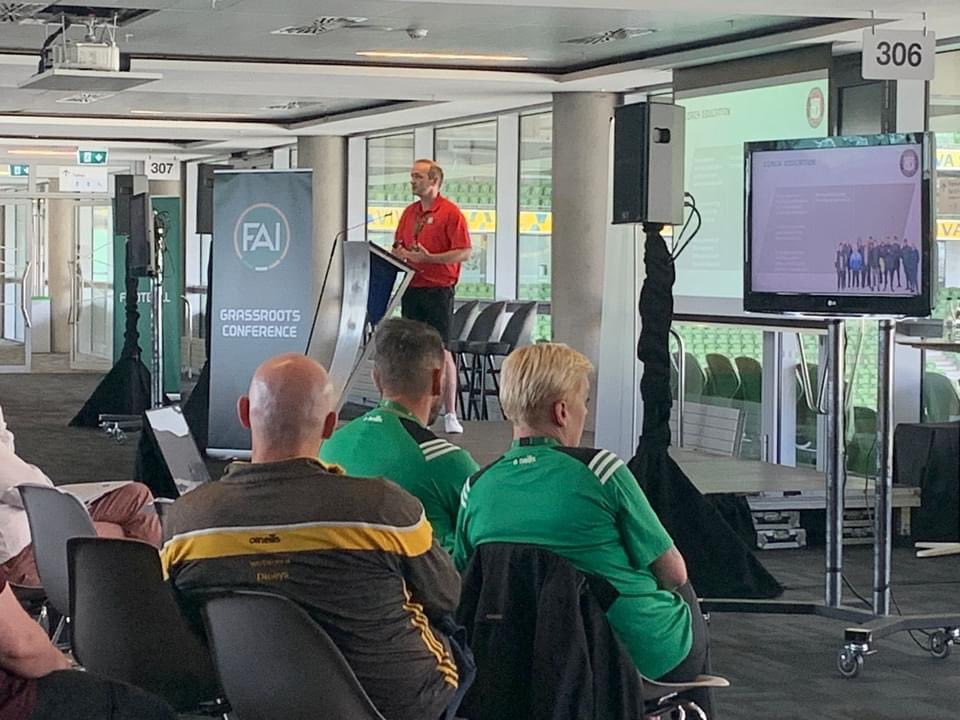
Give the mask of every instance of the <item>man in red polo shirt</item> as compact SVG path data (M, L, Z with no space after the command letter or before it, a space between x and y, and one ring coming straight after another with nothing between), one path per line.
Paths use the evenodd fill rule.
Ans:
M430 160L416 160L411 171L411 191L420 199L404 209L395 236L394 253L417 270L402 300L402 316L429 324L437 330L446 345L453 339L450 335L456 285L459 279L461 264L471 256L471 242L467 222L457 205L439 194L444 174L439 165ZM445 349L444 390L443 395L444 413L442 418L446 433L463 433L463 428L456 415L457 372L451 352Z

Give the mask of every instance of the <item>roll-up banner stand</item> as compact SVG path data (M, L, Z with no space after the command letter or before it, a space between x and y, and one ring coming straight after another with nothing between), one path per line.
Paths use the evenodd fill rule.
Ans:
M295 171L225 170L214 173L214 228L212 248L213 281L208 454L217 457L247 457L251 446L249 431L241 426L236 411L238 398L247 392L253 372L265 359L287 352L303 353L309 333L314 303L312 215L312 174L309 170Z

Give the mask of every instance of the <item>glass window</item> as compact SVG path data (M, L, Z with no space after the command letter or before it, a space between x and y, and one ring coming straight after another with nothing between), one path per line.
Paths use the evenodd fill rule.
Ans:
M403 209L415 199L410 190L410 172L414 159L414 137L413 132L367 139L367 219L371 222L367 227L367 240L385 247L391 247L396 228Z
M473 250L470 260L463 264L457 294L459 298L494 299L496 211L496 179L497 125L495 120L480 123L441 128L435 131L435 160L444 170L443 194L458 205L466 217L471 235Z
M761 422L763 332L757 329L722 325L695 324L676 322L674 328L684 340L686 354L685 381L685 403L693 403L740 409L743 431L731 450L710 446L707 434L685 437L685 447L692 449L707 449L717 452L730 450L739 457L751 459L762 459ZM674 344L672 348L673 365L672 374L673 397L677 398L678 367L677 350Z
M519 175L518 264L517 295L518 299L548 302L551 298L552 164L552 113L547 112L520 117ZM539 314L533 340L551 340L551 315Z
M878 459L877 432L879 331L877 321L868 319L863 321L849 320L845 323L846 339L845 363L846 379L850 402L846 420L847 426L846 448L848 473L872 478L876 476ZM802 393L798 373L796 389L797 399L796 431L798 464L813 466L817 464L817 414L808 407ZM826 336L803 332L801 336L809 369L814 405L819 397L817 390L821 383L820 342L826 343Z
M960 93L960 51L939 53L936 58L937 73L930 87L930 126L936 133L937 196L936 201L936 264L932 270L936 279L933 316L944 320L944 334L960 341L960 107L955 102ZM924 370L922 386L922 420L929 422L944 422L960 418L960 352L926 351L924 355Z

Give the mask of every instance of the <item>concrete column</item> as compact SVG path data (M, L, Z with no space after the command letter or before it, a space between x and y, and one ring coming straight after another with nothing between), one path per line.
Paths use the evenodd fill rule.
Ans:
M298 138L298 167L313 170L313 224L315 297L319 292L330 256L334 240L343 241L342 232L346 225L347 173L347 139L336 135ZM343 274L341 253L335 253L321 307L310 355L329 369L336 342L340 313Z
M68 323L73 301L73 275L75 271L75 203L68 199L51 199L47 201L48 293L50 297L51 327L51 351L55 353L69 353L72 341L72 326Z
M613 110L618 97L613 93L555 93L553 108L553 190L552 198L553 228L551 246L552 271L551 292L553 340L568 344L586 355L596 364L598 360L601 320L604 249L610 217L608 194L610 166L609 143Z

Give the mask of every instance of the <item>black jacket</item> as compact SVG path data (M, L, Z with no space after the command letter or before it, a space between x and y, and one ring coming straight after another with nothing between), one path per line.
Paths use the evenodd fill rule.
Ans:
M607 581L581 574L565 559L536 546L492 542L478 547L464 576L458 621L467 628L469 642L477 661L478 675L457 715L472 720L638 720L643 717L642 685L640 675L610 628L604 612L616 598L616 591Z

